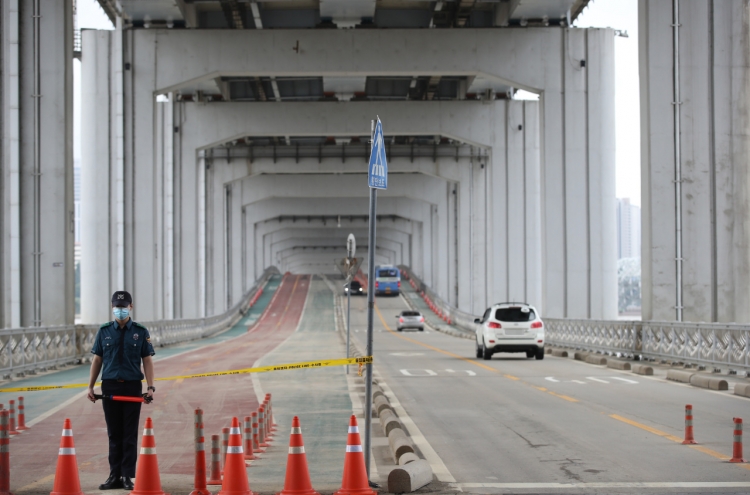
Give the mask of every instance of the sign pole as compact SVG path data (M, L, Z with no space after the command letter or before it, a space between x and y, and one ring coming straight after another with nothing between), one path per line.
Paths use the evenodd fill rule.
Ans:
M369 217L368 262L367 321L367 340L366 355L373 356L373 324L374 320L375 272L376 220L377 190L371 186L369 193ZM366 471L369 481L370 475L371 447L372 409L372 363L366 364L365 393L366 402L364 411L365 433L365 443L364 447ZM375 121L371 121L371 150L374 143L374 131Z
M346 357L349 358L350 356L350 312L351 290L351 279L348 283L347 296L347 353ZM349 375L349 364L346 367L346 374Z

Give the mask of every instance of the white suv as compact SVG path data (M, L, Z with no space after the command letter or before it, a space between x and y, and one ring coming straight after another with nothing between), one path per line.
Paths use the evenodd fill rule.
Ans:
M534 357L538 360L544 359L544 325L535 308L529 304L512 302L496 304L487 309L482 318L475 319L476 327L476 357L490 360L494 352L525 352L528 358Z

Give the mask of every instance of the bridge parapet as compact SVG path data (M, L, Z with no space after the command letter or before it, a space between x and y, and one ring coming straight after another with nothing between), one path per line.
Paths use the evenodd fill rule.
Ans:
M677 363L734 374L739 372L750 376L750 325L734 324L623 320L597 320L544 318L547 344L556 346L634 359ZM400 266L402 273L407 273L443 312L451 318L453 325L466 331L474 332L474 316L463 312L449 305L405 266Z
M16 328L0 330L0 377L11 380L17 376L51 368L81 360L89 356L99 325L94 324ZM251 299L266 283L271 276L279 273L275 267L269 267L263 274L240 302L224 313L204 318L142 322L149 330L154 346L163 346L208 337L233 326L246 313Z

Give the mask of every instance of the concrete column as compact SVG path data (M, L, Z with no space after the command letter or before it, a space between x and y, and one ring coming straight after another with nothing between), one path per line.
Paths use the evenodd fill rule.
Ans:
M20 16L18 0L8 0L0 3L0 32L3 36L0 40L0 59L3 63L0 67L0 103L2 110L0 114L0 126L3 132L1 145L2 177L0 229L4 233L0 245L0 320L0 327L21 327L21 245L20 222L20 89L20 34L19 30Z
M20 245L20 277L21 326L72 324L74 319L73 214L72 119L72 0L39 0L39 17L33 17L33 1L25 0L20 3L20 108ZM35 47L34 34L38 29L39 45ZM39 82L39 93L35 94L35 75Z
M682 265L683 321L750 322L750 288L747 283L750 273L750 196L748 190L750 151L748 128L750 63L748 13L750 2L742 0L679 3L679 81L681 95L679 105L681 133L678 137L682 172ZM671 2L641 2L639 7L641 103L642 228L642 298L644 319L671 320L676 319L675 206L675 169L672 79L674 75Z
M82 138L81 189L81 318L83 323L96 323L111 320L107 295L115 290L113 281L115 254L112 241L113 232L116 228L112 197L115 192L116 185L113 181L112 159L113 149L112 127L114 123L111 108L114 99L110 82L112 68L111 63L114 33L107 31L83 30L82 35L82 48L87 53L81 65L82 93L87 96L81 101L81 132Z

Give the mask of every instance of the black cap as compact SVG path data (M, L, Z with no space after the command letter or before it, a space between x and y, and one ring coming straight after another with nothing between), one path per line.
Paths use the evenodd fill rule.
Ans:
M132 304L132 297L130 293L126 291L116 291L112 296L111 302L113 306L120 307L126 307Z

